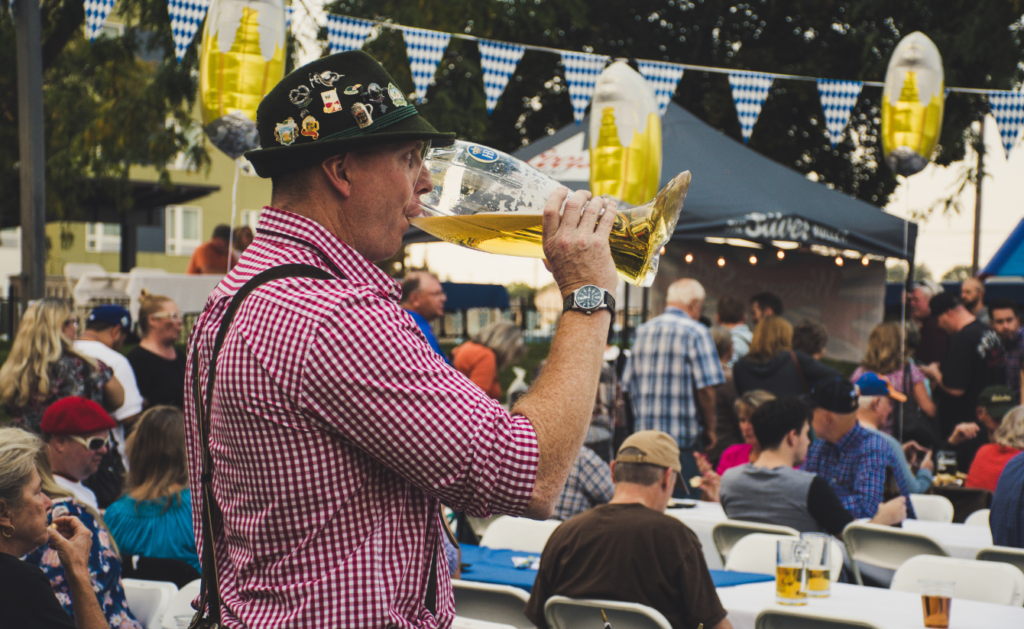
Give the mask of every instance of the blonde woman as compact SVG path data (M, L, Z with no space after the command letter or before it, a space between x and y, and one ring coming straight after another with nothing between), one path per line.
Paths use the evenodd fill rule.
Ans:
M991 442L980 447L975 456L963 486L995 491L998 479L1009 460L1024 451L1024 406L1017 406L1008 412L999 420L993 417L989 408L984 414L979 413L979 418L991 434ZM1000 388L1002 394L1009 399L1013 393L1006 387L990 387L980 395L985 398L985 392Z
M792 349L793 328L791 324L780 316L770 315L761 319L755 329L748 354L734 365L734 377L737 390L740 395L758 389L767 391L779 398L799 396L808 393L819 380L841 377L839 373L803 353Z
M453 366L480 387L493 399L501 400L502 391L498 378L498 372L506 366L519 361L525 356L526 349L521 332L513 322L501 320L488 325L470 340L453 349Z
M44 298L32 304L25 312L8 358L0 369L0 400L17 425L38 434L42 414L54 401L72 396L90 399L100 404L109 411L119 408L124 402L124 391L110 367L99 361L76 351L73 344L77 322L67 301L53 298Z
M926 377L912 360L909 348L901 348L901 325L897 322L887 322L875 326L869 336L867 349L860 365L850 378L850 382L857 382L864 373L873 372L883 377L897 390L912 395L920 410L930 418L934 418L937 410L925 384ZM909 385L904 384L904 371L909 365L910 379Z
M181 409L169 406L158 406L144 412L126 444L129 466L125 495L106 510L105 518L124 555L178 560L186 562L197 570L201 570L193 534L191 496L189 487L185 446L184 421Z
M138 322L141 339L140 344L127 355L134 372L140 393L144 399L144 408L168 404L183 409L185 373L185 355L176 347L183 325L182 315L174 301L168 297L159 295L145 295L140 298Z

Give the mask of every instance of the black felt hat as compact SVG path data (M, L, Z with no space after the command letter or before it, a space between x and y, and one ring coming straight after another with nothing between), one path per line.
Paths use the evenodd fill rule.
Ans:
M300 169L332 156L354 149L386 143L428 139L436 143L453 141L455 134L439 132L421 117L381 64L363 51L347 51L316 60L290 73L264 97L257 111L257 128L262 148L244 153L260 177L271 177Z

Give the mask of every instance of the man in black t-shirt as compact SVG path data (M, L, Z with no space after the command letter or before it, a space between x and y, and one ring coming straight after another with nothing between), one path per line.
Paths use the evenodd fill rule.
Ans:
M942 439L948 439L957 425L964 422L976 421L975 410L980 392L987 386L1006 384L1005 358L1000 338L991 328L977 320L963 305L959 298L949 293L939 293L930 300L929 306L939 325L950 337L945 356L941 362L922 366L921 370L937 384L934 395L938 410L938 428ZM976 451L986 441L980 429L978 436L961 444L957 449L958 469L968 469Z
M674 438L660 431L640 431L624 441L611 465L616 490L610 504L595 507L565 522L553 532L542 553L539 571L524 613L540 629L548 628L543 608L551 596L560 595L576 598L613 600L636 603L652 607L664 615L674 629L691 629L701 624L708 629L732 629L707 568L699 540L681 521L664 513L681 469L679 451Z

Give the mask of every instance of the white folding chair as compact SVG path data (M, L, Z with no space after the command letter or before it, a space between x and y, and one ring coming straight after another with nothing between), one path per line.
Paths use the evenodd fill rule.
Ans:
M908 560L897 569L890 587L893 590L919 593L919 580L933 580L952 581L956 583L952 598L957 598L1020 607L1024 601L1024 573L1019 568L1006 563L921 555Z
M1024 549L998 546L982 548L976 555L976 559L980 561L999 562L1006 563L1015 566L1024 573Z
M950 523L953 521L954 513L954 507L952 503L948 498L939 495L911 494L909 498L918 520Z
M582 627L601 627L606 626L600 612L604 612L610 625L616 629L672 629L670 624L663 614L650 607L635 603L593 599L573 599L562 596L552 596L545 605L545 618L550 629L576 629Z
M755 621L755 629L878 629L875 625L869 622L829 615L818 611L796 611L780 609L767 609L759 613Z
M191 604L199 595L201 590L201 580L198 579L187 584L183 587L174 595L164 613L160 622L161 629L178 629L178 625L176 619L177 616L186 616L191 617L196 613Z
M159 629L161 625L161 619L178 589L174 583L161 581L150 581L126 578L122 581L129 610L146 629Z
M529 595L526 591L512 586L491 584L460 580L452 580L456 613L459 617L482 620L509 625L521 629L528 629L535 625L524 616L524 609L529 599Z
M776 575L777 555L777 542L781 540L791 540L793 536L756 533L742 537L733 547L725 567L726 571L746 572L771 575ZM830 578L832 582L838 582L843 566L843 552L842 547L834 538L831 542L830 559Z
M453 620L451 629L514 629L514 626L457 616Z
M890 570L896 570L907 560L918 555L948 556L945 550L929 537L892 527L865 523L851 522L844 530L844 538L857 585L863 585L863 580L858 567L858 561Z
M506 516L501 516L493 521L484 533L479 546L492 548L514 550L540 554L552 532L562 523L556 520L537 521L526 518L518 518Z
M716 524L712 530L712 538L724 565L726 564L728 557L733 546L742 538L753 533L763 533L777 535L784 535L799 536L799 531L790 527L729 519Z
M965 525L974 526L982 526L986 528L990 528L990 509L981 509L970 514L966 519L964 523Z

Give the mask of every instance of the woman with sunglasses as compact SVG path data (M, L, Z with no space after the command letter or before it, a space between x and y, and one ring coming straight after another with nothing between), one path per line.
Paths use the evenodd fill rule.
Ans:
M144 399L144 408L160 405L168 405L183 408L185 373L185 355L176 347L183 325L182 316L175 302L166 296L156 295L143 295L140 299L138 323L142 338L139 345L128 354L128 359L134 370L139 390Z
M53 503L43 490L37 464L44 447L39 437L18 428L0 428L0 560L0 605L4 626L46 629L96 629L109 627L95 595L89 573L89 560L93 537L90 531L79 519L67 515L48 518ZM53 560L64 572L66 606L62 606L46 578L36 565L17 559L47 545L54 554ZM71 607L75 613L73 618L66 613L65 607ZM51 521L56 524L56 528L48 527Z
M80 481L93 474L110 445L108 432L115 424L108 414L93 402L79 398L67 398L52 405L42 419L41 425L45 447L35 460L43 492L53 503L49 521L65 516L74 516L90 531L92 540L88 555L88 576L103 613L110 625L115 627L142 628L129 611L121 579L122 570L117 548L87 489L81 486ZM58 600L72 618L75 614L71 599L66 571L53 549L40 547L25 555L25 561L40 568L46 576Z
M109 410L119 408L124 400L124 390L109 367L93 358L75 351L73 344L77 328L77 321L67 301L53 298L44 298L32 304L25 312L8 358L0 369L0 400L17 425L38 434L40 421L47 408L57 400L72 396L89 398Z

